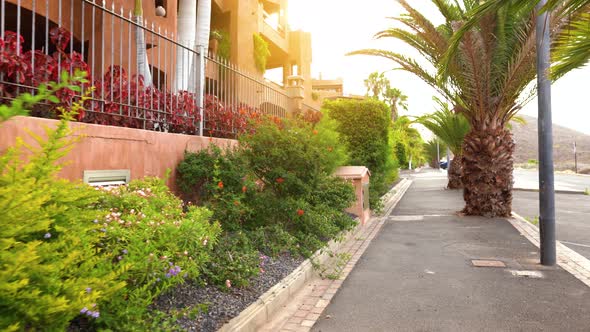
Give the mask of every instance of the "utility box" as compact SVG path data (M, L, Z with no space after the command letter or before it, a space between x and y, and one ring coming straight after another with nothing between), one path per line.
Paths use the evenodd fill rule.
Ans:
M356 199L355 203L346 211L358 216L363 226L370 218L369 193L369 188L370 172L368 168L363 166L344 166L337 169L335 175L348 181L351 182L355 190Z

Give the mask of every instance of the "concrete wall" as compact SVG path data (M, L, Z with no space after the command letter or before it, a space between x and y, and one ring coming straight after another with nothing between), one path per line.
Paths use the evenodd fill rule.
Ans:
M174 188L175 168L182 159L185 151L196 152L206 148L211 144L223 147L234 146L237 142L232 140L164 133L135 129L79 123L71 123L71 127L79 132L75 136L82 136L81 141L74 146L72 150L64 160L67 164L60 173L60 177L72 180L82 180L84 170L108 170L129 169L131 173L131 179L136 179L148 176L154 176L163 177L168 169L173 171L167 185ZM16 117L0 125L0 152L4 151L15 143L16 137L20 137L33 146L37 146L26 130L46 138L44 127L54 128L58 121L31 117Z

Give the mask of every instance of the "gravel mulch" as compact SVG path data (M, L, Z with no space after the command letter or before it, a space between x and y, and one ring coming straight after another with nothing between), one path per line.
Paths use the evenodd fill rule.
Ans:
M239 314L269 289L291 273L303 262L304 258L294 257L287 254L274 258L270 258L265 264L264 268L265 272L253 279L247 288L233 288L226 292L221 291L214 286L209 285L204 287L193 283L186 283L163 295L154 303L153 308L166 312L182 311L188 308L195 308L195 315L186 314L177 319L177 323L182 330L209 332L217 331L221 326ZM203 312L198 313L199 305L205 305L207 309Z

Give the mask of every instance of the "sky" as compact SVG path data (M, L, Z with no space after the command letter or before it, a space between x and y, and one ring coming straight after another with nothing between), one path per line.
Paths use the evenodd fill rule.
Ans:
M344 81L344 94L364 95L366 91L363 82L372 71L384 72L391 82L392 86L401 89L408 97L409 110L404 115L419 115L434 112L435 103L431 100L435 93L433 89L411 74L397 70L394 62L383 58L364 56L345 56L348 52L360 49L369 48L386 49L416 57L416 51L403 43L393 39L373 40L373 34L386 29L395 23L387 17L397 17L404 11L395 0L366 0L362 1L344 0L290 0L288 9L289 23L293 30L301 29L312 33L312 46L313 54L312 73L315 78L332 79L341 77ZM573 71L553 85L553 122L590 135L590 109L587 96L590 92L590 66ZM437 24L443 23L443 19L429 0L412 1L412 5ZM537 102L536 97L524 107L520 113L537 117Z

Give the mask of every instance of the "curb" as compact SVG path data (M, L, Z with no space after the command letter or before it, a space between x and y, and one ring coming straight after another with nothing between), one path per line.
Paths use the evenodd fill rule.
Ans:
M586 195L584 191L566 190L555 190L553 191L557 194L571 194L582 195ZM533 188L513 188L513 191L533 192L539 192L539 189Z
M586 285L590 288L590 260L564 245L559 241L557 241L556 250L557 248L557 264L562 268L584 283ZM514 212L512 212L512 218L507 219L512 225L515 228L534 245L540 249L539 236L539 231L538 227L530 223L521 216Z
M378 218L372 217L366 225L364 226L359 223L353 230L344 233L341 241L332 240L323 248L319 250L309 259L307 259L289 275L272 287L257 300L219 329L218 332L243 331L256 331L264 324L270 322L273 316L297 293L304 287L306 283L315 277L312 260L324 264L330 257L329 252L333 252L337 251L346 245L358 234L369 229L368 225L376 224L371 230L381 225L385 218ZM401 198L411 183L411 180L403 179L384 196L385 204L386 208L384 210L388 213L393 209L392 204L395 205ZM326 306L328 302L324 302ZM306 328L309 329L311 325Z

